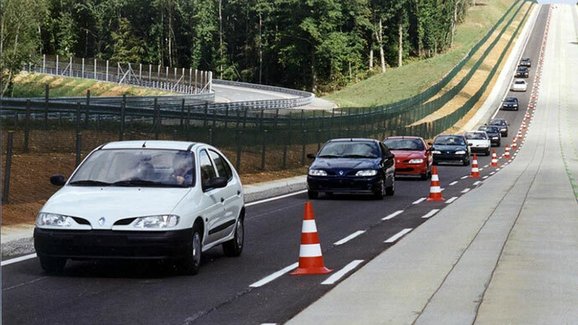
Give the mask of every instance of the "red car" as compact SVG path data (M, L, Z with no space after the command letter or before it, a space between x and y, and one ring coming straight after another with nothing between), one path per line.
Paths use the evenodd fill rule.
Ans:
M392 136L386 138L383 142L391 151L395 156L395 167L396 175L412 175L419 176L424 180L428 179L431 175L431 168L433 159L431 152L423 138L414 136Z

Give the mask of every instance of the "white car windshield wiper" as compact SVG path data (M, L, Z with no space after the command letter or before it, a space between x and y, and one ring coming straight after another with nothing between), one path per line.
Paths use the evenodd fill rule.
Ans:
M69 183L69 185L84 186L109 186L112 184L110 183L101 181L93 180L77 180L79 181L74 181Z
M152 187L186 187L189 185L183 185L170 183L166 183L155 181L139 179L128 179L124 180L120 180L113 183L109 185L114 186L122 186L129 187L133 186Z

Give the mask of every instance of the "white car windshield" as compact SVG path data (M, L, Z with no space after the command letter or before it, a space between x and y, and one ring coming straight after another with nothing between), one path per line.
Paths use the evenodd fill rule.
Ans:
M185 187L194 186L194 175L193 154L187 151L152 149L105 149L93 152L81 165L69 181L69 185L84 186L136 186L165 187Z

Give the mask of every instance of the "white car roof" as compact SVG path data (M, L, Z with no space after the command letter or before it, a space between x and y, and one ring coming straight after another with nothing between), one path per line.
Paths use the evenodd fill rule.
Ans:
M194 146L202 145L202 143L189 142L185 141L177 141L155 140L130 140L128 141L119 141L107 143L100 147L100 149L129 149L138 148L161 149L187 150L191 150Z

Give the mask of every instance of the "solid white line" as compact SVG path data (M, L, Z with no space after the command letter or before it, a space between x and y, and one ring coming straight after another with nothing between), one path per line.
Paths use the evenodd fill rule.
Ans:
M449 186L452 186L458 183L458 181L454 181L450 183Z
M360 231L356 231L356 232L334 243L335 246L341 245L359 236L364 233L366 232L360 230Z
M470 188L465 188L465 189L460 192L462 193L466 193L470 191Z
M461 177L461 179L466 179L470 177L471 176L468 175Z
M384 220L388 220L392 219L400 214L404 212L404 210L399 210L381 219Z
M260 287L276 279L294 269L298 267L299 263L297 262L287 267L270 275L250 285L250 287Z
M472 184L475 186L476 186L482 183L481 181L477 181Z
M457 197L453 197L449 199L445 202L448 204L452 203L457 199L459 198Z
M404 229L395 235L391 237L385 241L383 242L386 243L392 243L396 241L403 236L413 230L412 228L406 228Z
M255 205L263 203L269 202L288 197L293 196L307 192L307 190L302 190L300 191L291 193L279 196L261 200L248 203L245 204L246 207Z
M3 266L19 262L37 257L38 256L34 253L32 254L26 255L11 259L3 261L0 263L2 267Z
M363 261L364 260L354 260L344 267L344 268L330 276L330 277L321 283L323 285L329 285L333 284L338 281L348 273L353 270L360 265Z
M412 203L413 204L415 205L420 203L427 199L428 198L421 198L417 200Z
M440 209L432 209L431 211L426 214L427 215L422 216L422 218L426 219L431 217L436 214L436 213L440 211Z

